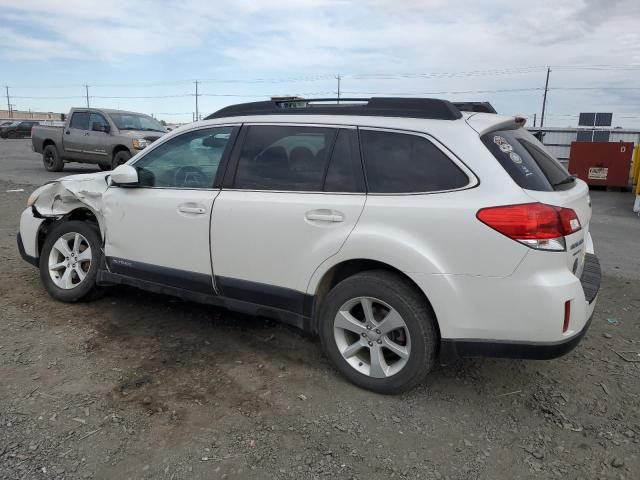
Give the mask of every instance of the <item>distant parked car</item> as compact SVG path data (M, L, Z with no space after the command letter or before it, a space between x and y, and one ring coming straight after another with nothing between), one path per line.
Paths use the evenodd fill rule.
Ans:
M0 137L3 138L11 138L9 139L30 137L32 128L36 125L40 125L38 121L28 120L30 121L17 121L11 122L7 125L0 126Z
M131 157L165 134L167 130L155 119L145 114L125 111L106 109L72 108L63 127L38 125L34 130L32 138L33 151L43 154L43 162L47 171L62 171L66 162L97 164L101 170L109 170L127 162Z

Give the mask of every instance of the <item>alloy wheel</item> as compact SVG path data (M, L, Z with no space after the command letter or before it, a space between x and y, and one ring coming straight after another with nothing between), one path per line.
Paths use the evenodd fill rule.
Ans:
M343 358L355 369L359 372L370 377L379 378L384 378L397 374L407 364L411 351L411 344L409 330L401 315L387 303L372 297L358 297L345 302L336 314L334 321L334 338L339 351Z
M67 290L73 289L82 283L86 277L91 267L92 255L90 244L84 236L75 232L70 232L63 235L53 244L49 257L48 265L49 275L57 287Z
M45 155L44 159L47 166L47 167L52 168L54 163L54 157L53 153L49 152L48 151Z

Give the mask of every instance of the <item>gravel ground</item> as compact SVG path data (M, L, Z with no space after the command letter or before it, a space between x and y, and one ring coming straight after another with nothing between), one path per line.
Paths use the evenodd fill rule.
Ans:
M115 288L100 301L72 305L55 302L44 292L36 269L20 260L15 243L19 215L33 186L8 182L2 171L8 158L0 146L0 377L0 479L108 479L315 478L528 479L640 479L640 326L640 284L625 258L638 257L637 242L607 234L605 251L616 264L606 264L598 308L584 341L569 355L553 361L467 360L434 370L425 384L400 396L382 396L358 389L341 379L322 356L318 341L287 327L261 319L125 288ZM616 207L633 201L628 193L623 202L605 192L594 192L594 237L621 222L639 239L640 221ZM598 217L599 203L606 215Z

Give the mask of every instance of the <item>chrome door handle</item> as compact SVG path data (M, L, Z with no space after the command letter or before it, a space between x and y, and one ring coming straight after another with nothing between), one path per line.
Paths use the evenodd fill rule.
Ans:
M182 206L181 205L178 209L179 212L183 213L198 214L202 214L206 213L206 209L202 207Z
M316 210L305 213L305 219L312 221L335 222L340 222L344 221L344 215L340 212L332 210Z

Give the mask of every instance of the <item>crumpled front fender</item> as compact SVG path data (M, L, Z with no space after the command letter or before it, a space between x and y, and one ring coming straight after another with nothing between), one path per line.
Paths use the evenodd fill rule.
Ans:
M33 204L40 215L46 218L59 218L79 208L88 208L95 216L99 224L103 237L104 235L104 214L102 196L109 186L107 180L110 172L100 172L93 174L83 174L64 177L41 187L36 200Z

